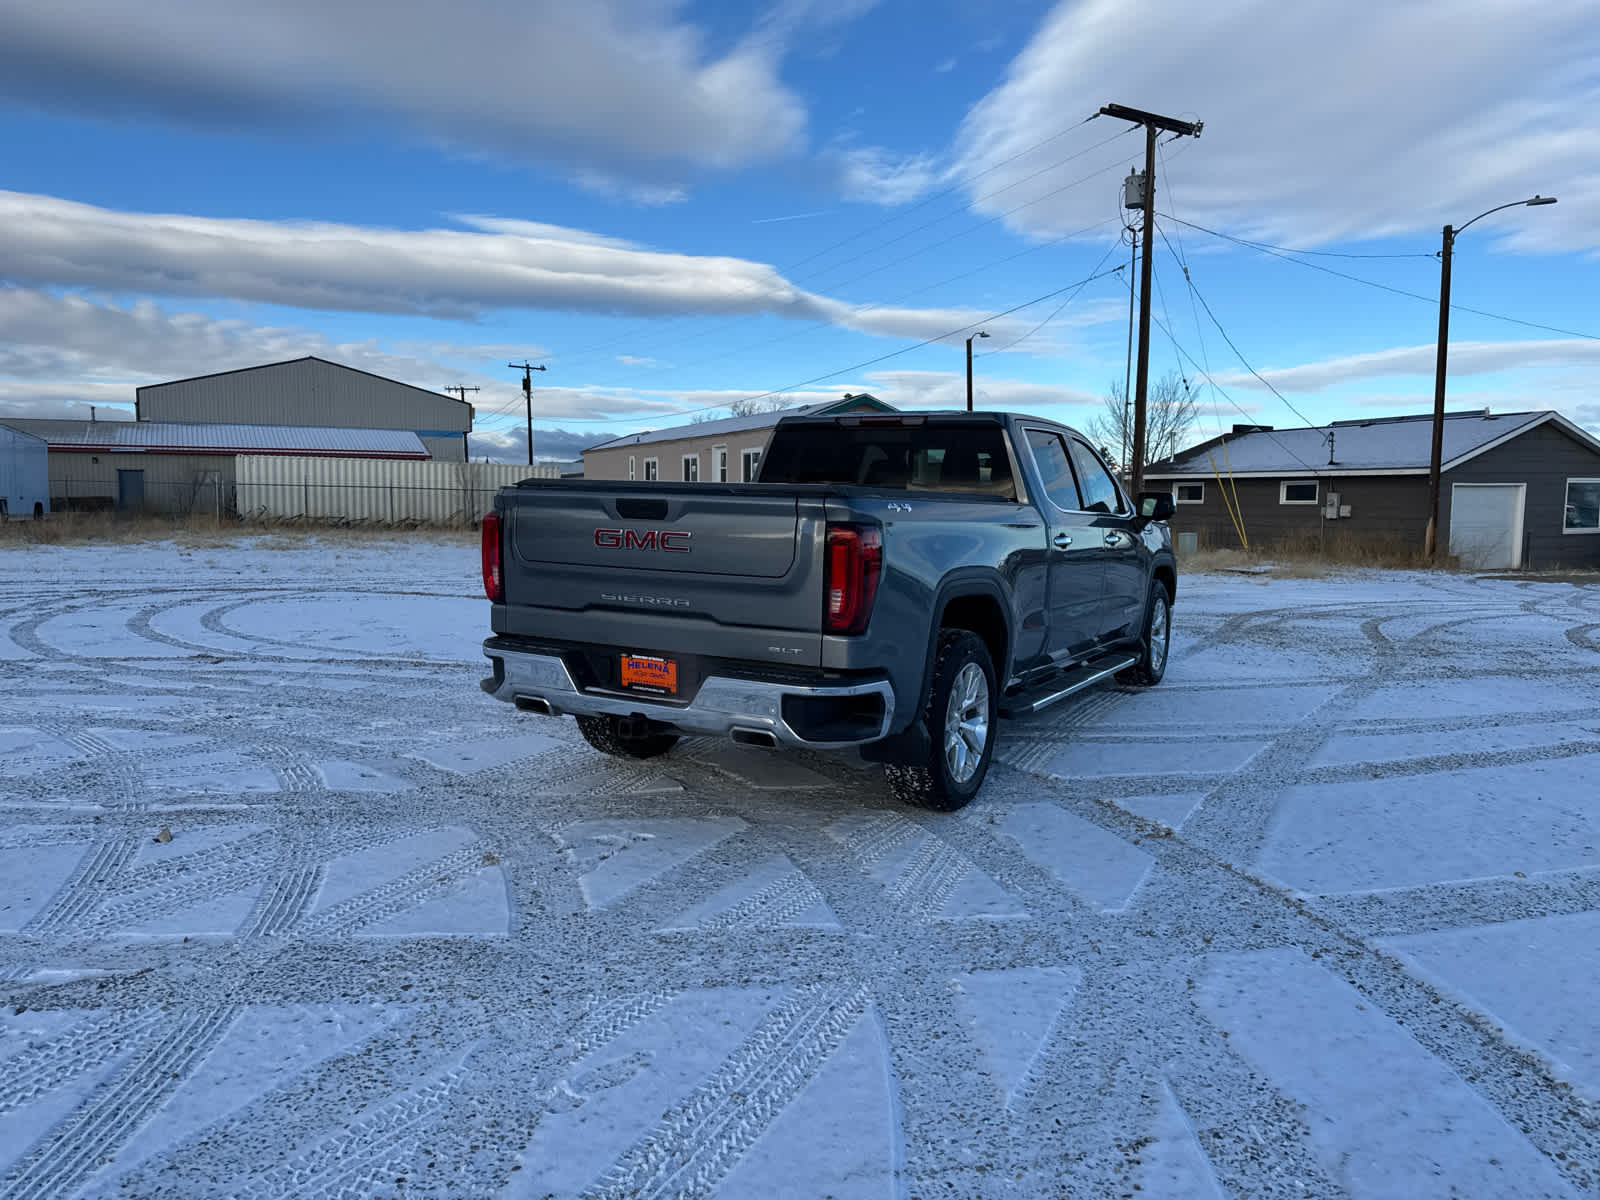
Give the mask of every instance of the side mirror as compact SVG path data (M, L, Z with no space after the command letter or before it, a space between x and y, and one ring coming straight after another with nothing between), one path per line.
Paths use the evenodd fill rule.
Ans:
M1152 521L1162 521L1170 519L1175 513L1175 503L1171 492L1140 492L1138 510L1141 518Z

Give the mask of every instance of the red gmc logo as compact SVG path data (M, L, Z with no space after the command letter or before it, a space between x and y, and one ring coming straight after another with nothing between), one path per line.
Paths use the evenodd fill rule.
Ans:
M674 531L640 530L616 528L597 528L594 532L594 545L603 549L642 550L678 552L689 552L690 548L688 544L691 535L690 531Z

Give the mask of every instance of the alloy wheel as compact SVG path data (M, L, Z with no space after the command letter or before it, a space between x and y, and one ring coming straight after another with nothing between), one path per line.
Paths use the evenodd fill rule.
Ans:
M950 690L945 719L944 748L946 763L952 781L959 784L967 782L975 774L982 759L989 735L989 687L982 668L976 663L969 662L958 673Z

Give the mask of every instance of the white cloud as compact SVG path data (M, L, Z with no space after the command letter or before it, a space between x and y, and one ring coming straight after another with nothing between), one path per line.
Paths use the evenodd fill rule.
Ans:
M683 203L688 197L687 189L678 185L636 183L609 173L590 169L574 171L570 179L580 189L608 200L631 203L641 207L656 208Z
M928 154L897 155L880 147L863 146L835 149L829 153L838 175L838 186L844 195L853 200L889 207L897 207L917 199L933 188L940 181L940 172L934 157Z
M336 342L315 331L291 327L258 326L192 312L171 312L148 300L124 307L76 296L0 287L0 412L15 416L87 416L88 403L132 405L138 385L313 355L435 391L459 384L481 388L472 398L481 425L523 409L517 379L496 368L507 360L506 347L442 342L400 343L389 349L373 340ZM536 387L535 410L544 419L591 419L631 413L647 416L681 407L672 393L654 394L611 388ZM477 370L440 366L444 359L479 365Z
M1431 343L1348 355L1285 368L1260 368L1262 376L1279 390L1294 393L1311 393L1360 381L1410 375L1434 377L1437 347ZM1448 374L1452 378L1534 367L1593 367L1600 364L1600 341L1587 339L1552 339L1501 342L1451 341L1448 351ZM1213 376L1225 388L1263 389L1264 385L1248 372L1230 370Z
M629 366L648 367L654 367L659 365L658 360L651 357L627 355L617 355L617 361Z
M426 0L165 0L130 11L121 0L0 0L0 91L28 104L122 120L148 115L229 129L359 127L372 121L473 152L595 170L654 183L685 168L728 168L778 156L798 146L806 119L801 103L777 78L783 38L775 32L716 54L670 0L521 0L458 0L445 6Z
M261 326L189 312L171 312L146 299L124 307L75 295L60 296L16 287L0 287L0 376L33 381L58 380L74 376L94 384L118 384L128 390L121 398L131 403L133 385L315 354L429 389L446 374L433 359L440 356L481 361L504 348L435 342L413 345L411 353L384 350L372 341L336 343L322 334L301 328Z
M1514 210L1477 228L1520 247L1552 251L1600 247L1600 130L1592 115L1600 101L1600 24L1593 1L1431 0L1391 5L1283 4L1274 0L1224 0L1186 11L1180 28L1170 28L1171 5L1160 0L1067 0L1057 5L1009 69L1004 82L972 109L956 141L958 170L969 177L995 166L973 189L986 194L1059 161L1081 140L1117 123L1100 117L1081 138L1028 147L1113 101L1205 124L1201 138L1169 149L1158 163L1158 207L1203 224L1294 244L1436 231L1448 221L1460 225L1484 209L1539 192L1560 196L1561 205L1526 213ZM1065 232L1107 212L1114 183L1061 191L1006 218L1013 228L1034 236ZM1038 177L979 211L998 212L1046 194L1092 166L1088 159ZM1143 150L1117 143L1130 166Z
M303 308L464 318L492 309L537 309L647 315L773 315L894 337L958 339L985 314L970 310L859 306L799 289L769 265L734 258L664 253L540 224L473 216L474 232L444 229L405 231L326 223L294 223L121 212L51 197L0 191L0 278L35 286L257 301Z

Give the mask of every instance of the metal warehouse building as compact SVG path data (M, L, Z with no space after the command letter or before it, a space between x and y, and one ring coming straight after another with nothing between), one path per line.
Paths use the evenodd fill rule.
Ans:
M302 358L141 387L136 390L136 421L312 427L351 430L393 430L414 434L435 461L467 462L467 434L472 427L473 409L465 401L311 356Z
M227 512L234 509L239 456L280 456L427 461L429 456L420 439L409 430L314 428L263 425L16 419L7 423L48 447L48 497L55 511L110 509L178 514Z
M48 486L47 442L42 438L0 423L0 519L11 519L22 516L41 516L51 509Z

